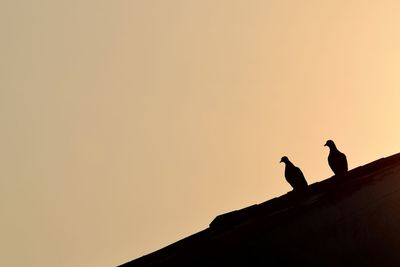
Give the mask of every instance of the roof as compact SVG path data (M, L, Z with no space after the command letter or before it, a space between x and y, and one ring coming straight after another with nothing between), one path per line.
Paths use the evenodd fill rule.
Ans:
M333 177L310 185L305 192L291 192L265 202L217 216L210 224L208 228L157 251L122 265L126 267L131 266L264 266L269 263L278 266L304 265L309 266L317 265L332 266L350 262L347 255L357 255L355 264L381 264L383 258L394 264L400 262L400 256L396 256L400 241L400 231L395 231L394 226L400 225L400 216L393 219L393 214L400 214L400 153L399 153L351 170L343 177ZM378 248L385 247L384 253ZM353 251L362 251L361 255ZM384 236L383 240L379 241Z

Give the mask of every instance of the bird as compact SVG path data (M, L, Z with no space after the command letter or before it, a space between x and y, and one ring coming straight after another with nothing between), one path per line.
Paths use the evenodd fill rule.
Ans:
M338 150L335 144L332 140L328 140L324 146L328 146L330 150L330 152L328 158L328 162L330 167L334 173L334 174L339 176L342 175L346 174L348 170L348 164L347 160L346 155Z
M301 170L297 167L289 160L287 156L283 156L280 162L286 163L285 164L285 177L287 182L292 186L293 190L302 190L306 188L307 188L308 184Z

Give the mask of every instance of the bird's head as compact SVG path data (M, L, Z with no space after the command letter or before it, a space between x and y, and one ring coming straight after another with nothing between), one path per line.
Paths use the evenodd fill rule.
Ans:
M287 156L283 156L280 161L280 163L284 162L285 163L289 162L289 160Z
M335 147L335 145L333 141L332 140L328 140L328 142L327 140L324 146L328 146L330 148Z

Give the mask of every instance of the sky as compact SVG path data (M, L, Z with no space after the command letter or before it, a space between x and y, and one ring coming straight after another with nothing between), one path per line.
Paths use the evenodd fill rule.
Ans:
M326 139L333 139L339 149L346 154L351 169L400 151L400 127L398 121L400 110L400 5L399 1L240 0L148 0L144 1L64 0L1 0L0 5L0 212L0 266L115 266L149 253L206 228L217 215L271 199L292 190L283 177L284 165L278 163L284 154L301 168L310 184L333 176L327 162L328 149L324 146Z

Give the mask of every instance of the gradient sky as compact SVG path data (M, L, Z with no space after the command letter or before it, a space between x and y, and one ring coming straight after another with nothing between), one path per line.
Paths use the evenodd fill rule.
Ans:
M322 147L327 139L335 140L339 149L347 153L350 169L400 151L400 3L396 1L346 1L182 0L104 1L98 0L38 1L2 0L0 4L0 123L0 266L15 266L114 266L144 255L205 228L215 216L284 194L291 189L283 177L284 166L278 162L284 154L303 170L310 184L332 176L326 160L329 149Z

